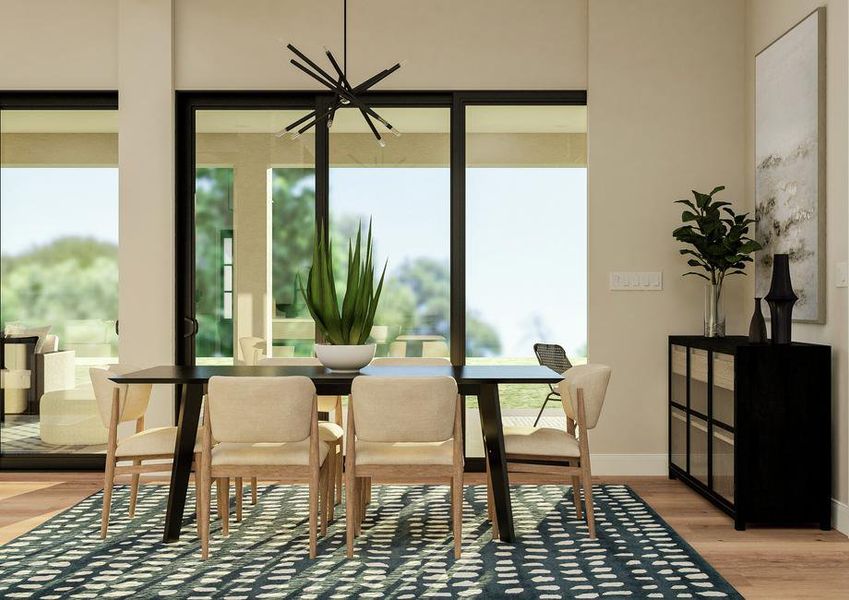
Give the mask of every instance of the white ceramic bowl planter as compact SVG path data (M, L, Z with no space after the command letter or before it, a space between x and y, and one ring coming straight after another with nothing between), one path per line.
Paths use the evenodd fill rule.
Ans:
M322 365L331 370L343 372L355 372L368 365L374 357L376 349L376 344L347 345L315 344L315 353Z

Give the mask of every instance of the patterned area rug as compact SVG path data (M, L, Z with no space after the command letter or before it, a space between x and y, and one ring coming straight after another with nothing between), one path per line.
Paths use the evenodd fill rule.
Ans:
M424 597L535 598L742 598L735 590L627 486L609 485L594 487L598 538L590 541L583 520L577 520L569 486L516 486L511 489L518 542L513 545L491 541L483 486L465 487L463 558L454 560L447 486L376 486L354 559L345 558L345 521L341 511L319 544L317 560L307 558L307 489L300 486L262 486L257 506L246 502L243 522L231 524L229 537L223 539L217 518L211 524L210 560L201 562L193 515L187 516L180 543L164 545L161 538L167 491L163 486L142 485L135 519L126 517L129 488L116 488L108 540L99 539L99 520L103 497L99 492L0 549L0 598L174 597L179 598L420 598Z

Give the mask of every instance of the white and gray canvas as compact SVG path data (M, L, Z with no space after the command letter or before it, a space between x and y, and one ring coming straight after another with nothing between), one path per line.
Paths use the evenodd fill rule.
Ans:
M770 286L773 254L789 253L791 274L794 290L799 297L793 313L794 320L822 322L824 318L824 307L822 302L824 249L820 210L825 210L821 203L820 175L821 149L820 128L821 110L820 67L820 15L816 11L756 56L755 140L756 182L755 237L764 247L755 257L756 296L765 296Z

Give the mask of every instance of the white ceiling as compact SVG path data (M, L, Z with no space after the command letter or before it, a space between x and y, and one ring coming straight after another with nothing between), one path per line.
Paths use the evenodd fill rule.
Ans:
M467 109L467 131L477 133L586 133L586 106L472 106ZM0 116L0 131L10 133L113 133L118 131L118 112L114 110L4 110ZM261 133L276 132L303 115L306 111L280 110L205 110L197 112L197 131L205 133ZM395 108L378 108L377 112L403 133L447 133L450 129L450 112L448 108ZM368 127L357 109L348 108L337 111L331 131L339 133L369 133Z

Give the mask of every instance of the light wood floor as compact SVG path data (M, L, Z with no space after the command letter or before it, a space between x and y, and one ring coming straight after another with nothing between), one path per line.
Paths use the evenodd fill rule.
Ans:
M751 528L744 532L735 531L731 520L680 482L658 477L635 477L631 478L598 478L598 483L627 483L647 502L742 594L749 599L807 598L844 600L849 597L849 540L837 531L823 532L817 529ZM101 488L102 476L95 473L24 473L0 472L0 544L17 537ZM469 483L481 484L482 476L468 476Z

